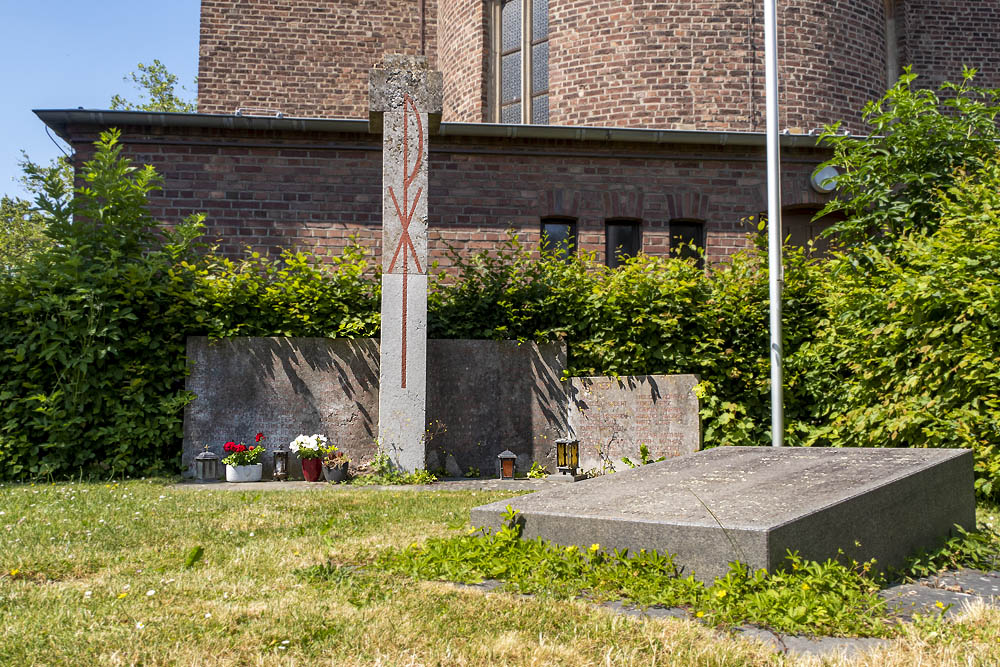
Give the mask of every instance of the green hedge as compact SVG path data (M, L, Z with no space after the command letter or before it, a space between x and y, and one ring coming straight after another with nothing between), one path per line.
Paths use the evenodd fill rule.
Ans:
M82 172L84 183L71 200L54 180L40 201L56 245L0 285L0 471L5 478L177 471L184 405L192 398L183 388L187 335L378 336L378 278L359 247L328 259L292 252L271 260L253 254L240 261L226 260L197 245L201 219L193 218L170 234L159 234L144 205L158 178L150 167L136 169L120 157L116 134L108 133ZM786 253L784 308L787 442L791 445L969 447L976 451L977 489L982 497L996 497L1000 488L1000 378L996 350L1000 349L1000 219L1000 168L995 160L938 196L936 229L903 233L889 254L870 247L861 265L851 253L824 260L810 259L801 250ZM455 259L458 275L435 275L429 297L429 328L431 337L565 340L572 375L698 373L705 445L761 445L769 442L769 398L767 272L764 254L754 248L704 272L688 261L641 256L612 271L585 255L571 258L524 249L513 236L496 251Z

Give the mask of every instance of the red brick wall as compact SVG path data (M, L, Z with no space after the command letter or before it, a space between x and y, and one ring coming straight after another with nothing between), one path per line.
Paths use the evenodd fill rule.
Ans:
M906 0L903 4L904 36L900 64L912 64L921 86L935 88L943 81L960 82L963 65L978 68L976 84L985 87L1000 87L1000 3L995 0Z
M444 77L444 107L442 117L443 121L462 122L487 122L487 83L490 64L489 51L489 14L486 3L481 0L438 0L440 24L446 28L441 34L438 47L439 65Z
M752 3L742 2L656 2L652 0L550 0L550 119L553 124L748 130L755 128L754 102L748 92L755 81Z
M518 230L529 247L539 243L541 217L568 216L578 220L580 246L604 258L604 221L612 217L642 220L642 250L652 255L669 252L668 225L671 219L705 220L709 261L715 261L746 245L744 217L766 209L764 149L568 141L474 139L458 137L433 138L430 156L429 242L432 259L448 267L447 245L466 253L495 247L508 228ZM192 130L182 134L141 127L122 128L127 151L135 161L154 165L164 177L164 189L151 199L154 216L173 224L194 212L206 212L207 240L218 241L223 252L236 254L245 247L273 255L282 247L338 251L353 233L378 256L381 237L381 144L378 136L363 134L292 133ZM785 205L821 204L823 200L808 187L808 175L824 156L814 149L786 149L783 156ZM80 160L88 159L95 128L69 128Z
M764 73L763 18L760 2L669 2L640 0L624 3L614 0L551 0L550 108L552 124L739 130L761 130L764 125ZM782 127L807 130L843 119L851 129L859 130L860 109L866 101L881 96L885 86L885 15L882 3L870 0L831 3L827 0L790 0L780 4L780 62L782 82Z
M886 41L886 16L884 0L851 0L835 2L828 0L792 0L779 3L781 102L781 127L808 131L843 119L845 128L860 134L864 128L860 120L862 108L867 101L880 98L887 88ZM760 79L763 86L763 69Z
M262 107L301 117L368 117L368 71L386 53L420 53L420 4L425 3L425 28L426 54L436 67L437 0L202 0L198 85L199 112L208 113L233 113L238 107Z

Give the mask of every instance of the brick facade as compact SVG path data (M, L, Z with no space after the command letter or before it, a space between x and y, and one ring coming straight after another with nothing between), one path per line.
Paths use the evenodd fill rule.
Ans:
M669 221L690 218L706 222L708 259L715 262L747 244L744 216L765 210L764 148L544 140L518 140L448 136L432 138L430 153L429 245L431 260L449 267L448 246L464 254L494 247L511 228L531 247L539 242L542 217L568 217L577 220L580 246L604 259L604 222L612 217L641 220L643 252L662 255L669 251ZM163 190L151 198L152 213L171 225L193 212L206 212L207 240L219 242L221 251L236 256L244 247L272 255L284 247L337 252L354 235L379 257L381 238L381 137L364 133L268 132L198 129L180 131L146 127L122 127L127 154L137 162L153 165L164 177ZM817 208L824 200L807 186L810 172L824 158L820 150L787 148L783 163L785 205ZM77 149L77 160L89 159L96 126L71 126L63 132Z
M442 118L447 121L464 122L487 122L488 86L490 67L490 34L489 15L486 3L466 0L439 0L440 24L448 27L441 35L439 45L439 64L444 76L444 107Z
M422 41L431 64L445 74L444 126L430 144L429 240L431 259L448 266L447 246L464 253L492 247L512 228L530 245L538 242L542 217L575 219L580 247L605 258L605 221L617 218L641 222L641 250L653 254L668 253L670 221L702 221L709 261L719 260L747 244L745 218L766 209L763 136L742 134L763 130L763 22L758 3L747 0L549 0L550 124L578 127L536 129L454 124L489 121L492 105L494 0L202 0L199 112L230 115L237 107L268 107L302 118L354 118L358 121L233 119L202 115L175 121L172 115L87 117L89 112L68 111L67 120L49 122L86 159L99 129L118 125L134 160L154 165L164 176L164 190L153 198L154 215L172 224L193 212L207 213L208 237L234 256L247 246L272 254L282 247L337 251L354 235L378 255L381 238L381 138L368 132L368 68L386 52L418 53ZM912 62L927 84L959 79L962 63L980 67L979 84L1000 86L1000 4L995 0L786 0L780 4L782 126L803 133L841 118L856 133L863 102L880 96L890 80L890 49L897 53L899 66ZM783 152L783 196L788 232L800 241L817 231L810 218L825 200L808 186L809 173L826 157L807 136L789 137ZM667 129L666 133L631 129L617 135L579 128L585 126ZM895 27L895 46L890 38L889 19Z
M422 33L427 57L436 68L437 0L202 0L198 82L198 108L201 113L233 114L237 108L257 107L279 111L288 116L335 118L339 117L366 118L368 114L368 71L387 52L419 53ZM421 4L425 20L421 22Z
M921 85L935 88L943 81L960 82L963 64L979 69L975 84L985 87L1000 87L1000 2L993 0L895 0L898 18L902 23L900 30L900 63L913 65L913 71L919 75Z
M386 52L419 53L422 33L426 54L445 75L445 121L480 122L491 118L493 0L203 0L199 81L199 110L209 113L232 113L237 107L266 107L291 116L361 118L367 117L367 70ZM549 0L550 50L550 124L742 131L763 129L764 85L763 20L761 3L748 0L629 0ZM783 127L804 132L842 119L845 128L861 133L860 110L866 101L879 97L888 84L887 20L895 14L899 65L912 63L928 84L959 79L962 63L981 68L984 84L1000 85L1000 49L997 45L1000 5L994 0L786 0L779 5Z

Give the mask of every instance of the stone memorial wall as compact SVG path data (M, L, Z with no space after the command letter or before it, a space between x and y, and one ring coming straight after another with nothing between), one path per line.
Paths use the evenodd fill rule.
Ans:
M198 396L185 409L182 464L185 475L193 476L193 460L205 444L222 458L222 445L229 440L251 444L257 432L263 432L270 451L302 434L322 433L357 462L373 457L379 421L379 343L371 339L271 338L238 338L214 342L202 337L189 337L187 347L190 372L186 387ZM565 385L559 381L567 360L564 344L538 344L509 341L429 340L428 344L427 423L422 452L427 456L427 467L462 474L475 467L486 477L495 474L496 455L508 448L518 455L518 469L529 470L533 460L554 465L554 440L566 432ZM290 459L291 478L301 478L301 467L294 455ZM271 456L265 457L264 479L271 478Z
M647 445L653 458L678 456L699 451L701 444L699 402L693 390L700 380L694 375L594 377L574 377L569 380L568 422L571 430L580 443L581 469L588 470L610 464L621 470L621 458L626 457L638 463L640 445Z

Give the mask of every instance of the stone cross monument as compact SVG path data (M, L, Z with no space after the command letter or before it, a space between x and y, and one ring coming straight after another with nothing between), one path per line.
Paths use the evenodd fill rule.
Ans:
M399 469L410 471L425 467L427 291L428 139L439 124L442 107L442 73L429 70L426 57L388 55L370 71L370 132L383 132L383 174L381 346L378 441Z

